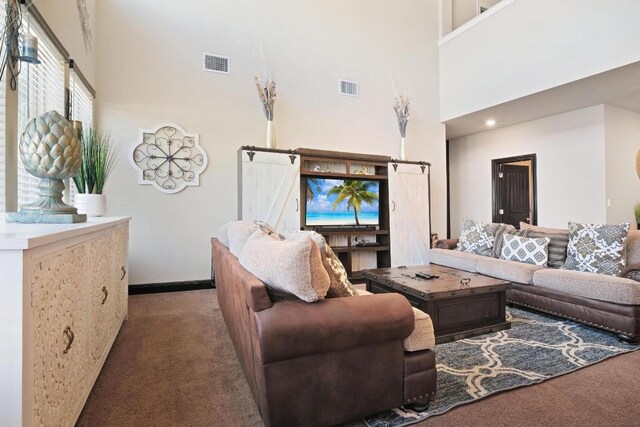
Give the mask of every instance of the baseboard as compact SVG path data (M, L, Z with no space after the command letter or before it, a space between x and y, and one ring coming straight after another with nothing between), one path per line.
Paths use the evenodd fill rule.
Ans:
M134 295L155 293L170 292L186 291L206 289L211 289L215 287L210 279L202 280L176 282L158 283L131 285L128 286L128 295Z

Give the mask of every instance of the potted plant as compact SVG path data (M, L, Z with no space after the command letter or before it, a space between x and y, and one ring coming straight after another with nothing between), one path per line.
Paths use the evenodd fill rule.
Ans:
M640 230L640 202L639 202L635 204L634 209L635 216L637 225L637 229Z
M106 197L103 193L105 184L116 162L117 149L112 143L109 132L105 132L92 128L88 128L84 132L80 131L82 150L82 165L79 171L73 178L77 191L75 198L75 204L79 213L83 213L89 216L101 216L106 214Z

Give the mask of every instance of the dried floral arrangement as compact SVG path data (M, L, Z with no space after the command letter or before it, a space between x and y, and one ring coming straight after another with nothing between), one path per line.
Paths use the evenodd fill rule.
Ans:
M269 78L262 80L257 76L255 78L259 98L262 103L264 112L266 117L268 121L273 121L274 106L276 98L276 85L275 81Z
M406 133L406 127L409 120L410 114L410 102L409 98L401 95L395 97L394 103L393 107L396 113L400 134L403 139Z

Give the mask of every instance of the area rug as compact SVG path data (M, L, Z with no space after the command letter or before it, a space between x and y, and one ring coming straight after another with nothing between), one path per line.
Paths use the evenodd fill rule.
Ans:
M509 308L506 315L512 323L512 329L500 332L440 345L436 348L438 379L437 395L427 411L415 412L401 407L362 419L369 427L398 427L408 425L448 411L457 406L469 403L499 392L533 384L574 371L616 355L640 349L640 346L623 343L613 334L578 323L517 308Z

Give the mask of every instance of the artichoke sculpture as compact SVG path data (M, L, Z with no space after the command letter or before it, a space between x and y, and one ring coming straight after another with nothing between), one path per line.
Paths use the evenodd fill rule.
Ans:
M82 148L72 124L56 111L49 111L30 121L21 137L19 147L20 157L26 170L31 174L41 179L39 186L39 198L34 202L20 207L20 212L47 214L77 214L77 209L62 202L62 193L65 187L63 181L74 176L80 169L82 162Z

